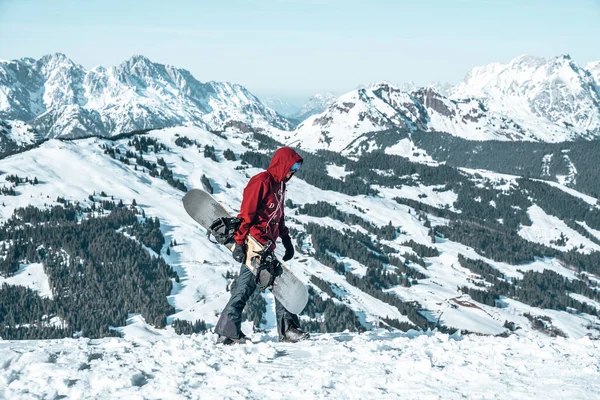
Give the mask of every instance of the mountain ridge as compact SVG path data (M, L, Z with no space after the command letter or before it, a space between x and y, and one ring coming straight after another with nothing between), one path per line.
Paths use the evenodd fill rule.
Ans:
M0 83L5 89L0 92L0 118L26 121L48 137L78 137L90 135L109 136L134 130L189 124L216 130L221 129L226 122L235 120L257 126L291 129L290 123L274 111L263 105L260 100L241 85L224 82L211 81L203 83L194 78L189 71L171 66L152 62L145 56L135 55L116 66L107 68L99 66L87 71L60 52L44 56L37 60L23 59L0 63Z

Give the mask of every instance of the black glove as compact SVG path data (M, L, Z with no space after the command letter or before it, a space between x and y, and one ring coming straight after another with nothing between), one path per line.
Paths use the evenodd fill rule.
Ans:
M283 236L282 239L283 246L285 247L285 254L282 259L283 261L287 261L293 258L295 252L294 249L290 236Z
M244 244L240 245L236 243L234 246L233 253L232 251L232 256L234 259L236 261L243 264L246 260L247 247L246 244Z

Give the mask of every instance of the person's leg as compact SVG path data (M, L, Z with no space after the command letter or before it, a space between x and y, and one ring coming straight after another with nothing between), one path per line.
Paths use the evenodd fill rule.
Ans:
M302 330L300 327L300 322L298 316L289 312L275 297L276 317L278 334L279 332L280 341L288 341L295 342L300 340L307 339L310 335Z
M239 275L235 282L235 286L231 293L231 297L229 301L222 312L214 330L217 334L233 339L239 339L244 335L241 331L241 322L243 310L248 300L256 288L255 276L252 273L245 265L242 264Z

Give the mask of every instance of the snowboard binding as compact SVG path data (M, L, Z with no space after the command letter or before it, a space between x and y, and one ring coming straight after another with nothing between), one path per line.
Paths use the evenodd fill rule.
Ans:
M233 235L238 229L242 221L242 218L230 217L222 217L213 221L207 231L207 236L210 242L216 244L227 245L234 242Z
M257 265L256 282L260 290L263 291L272 287L276 277L280 276L283 272L283 269L279 261L270 247L273 242L269 241L264 245L262 250L254 253L257 255L252 258L253 264Z

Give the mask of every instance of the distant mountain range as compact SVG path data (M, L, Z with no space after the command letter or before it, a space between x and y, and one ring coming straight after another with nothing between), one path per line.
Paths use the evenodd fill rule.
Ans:
M600 88L595 77L600 71L600 63L590 63L586 69L579 66L568 55L548 59L522 56L506 64L493 64L473 69L462 83L451 89L446 97L433 87L420 88L407 91L388 83L377 83L365 88L360 88L340 97L322 113L309 118L302 123L286 138L287 142L308 149L326 149L350 153L397 145L406 135L390 137L389 130L405 132L430 131L446 132L458 137L473 140L519 140L556 142L598 138L600 134Z
M152 62L145 57L136 55L117 66L108 68L98 67L88 71L62 54L57 53L35 60L29 58L0 63L0 119L26 121L46 137L59 137L108 136L140 129L165 127L179 125L192 125L214 130L221 129L229 121L235 120L256 126L268 126L280 129L291 129L292 125L285 119L263 104L245 88L239 85L225 82L200 82L186 70Z
M356 89L339 97L329 93L315 95L300 107L272 97L262 101L240 85L224 82L199 82L189 71L153 62L139 54L111 68L97 67L89 71L58 52L36 60L29 58L0 62L0 119L10 125L28 126L19 132L30 132L27 141L59 137L74 138L92 136L110 137L120 133L144 129L186 125L221 131L234 122L268 130L275 137L283 142L310 150L323 149L353 153L385 148L397 153L407 135L417 131L449 133L457 137L472 140L518 140L553 142L594 139L600 136L600 61L581 67L567 55L547 59L521 55L507 64L495 63L473 69L460 84L454 87L439 82L420 89L410 82L399 86L383 81Z
M262 102L282 115L293 120L300 122L313 115L321 113L339 97L330 91L323 94L316 94L310 97L307 101L300 105L283 100L280 98L275 96L265 97Z

